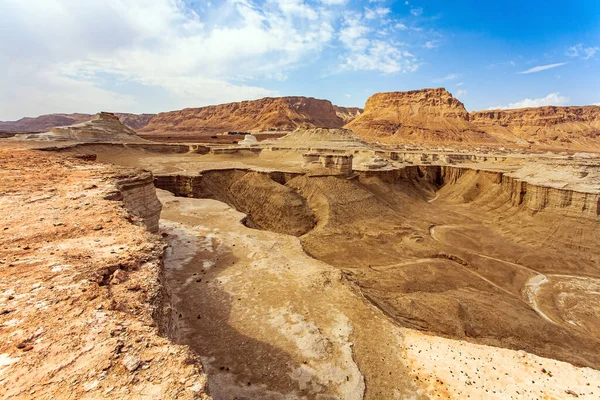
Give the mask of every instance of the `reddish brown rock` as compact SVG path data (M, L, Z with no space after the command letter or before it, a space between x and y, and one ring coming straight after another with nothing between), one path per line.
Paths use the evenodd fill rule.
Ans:
M190 108L177 111L161 113L155 116L140 132L146 134L169 133L192 133L215 134L230 131L292 131L299 127L313 128L317 127L340 128L344 125L344 120L337 115L336 110L330 101L304 97L282 97L278 98L269 98L196 108Z

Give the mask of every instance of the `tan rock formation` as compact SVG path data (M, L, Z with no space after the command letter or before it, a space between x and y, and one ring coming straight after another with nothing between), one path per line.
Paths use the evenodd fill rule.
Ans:
M564 107L548 106L544 107L507 110L498 110L471 112L469 116L471 123L479 129L484 130L491 135L519 141L526 141L530 143L543 144L600 146L600 106Z
M88 142L143 142L144 140L137 136L135 132L121 123L119 119L114 114L101 112L98 117L93 120L79 124L66 127L54 128L47 133L36 135L17 135L16 139L33 139L58 140Z
M344 127L350 129L362 138L372 141L378 141L386 143L427 143L431 144L464 142L469 143L484 143L497 142L495 138L478 129L469 122L469 115L463 104L442 87L437 89L427 89L404 92L376 93L367 100L365 112Z
M341 128L344 124L344 120L337 115L334 107L330 101L304 97L283 97L279 98L263 98L263 99L196 108L191 108L178 111L161 113L155 116L141 132L147 134L158 133L188 133L192 132L197 133L214 134L229 131L290 131L300 127L320 127Z

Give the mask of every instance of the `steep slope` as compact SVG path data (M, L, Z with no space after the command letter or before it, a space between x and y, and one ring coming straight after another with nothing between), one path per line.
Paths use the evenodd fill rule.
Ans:
M89 121L98 116L98 114L88 114L75 113L71 114L50 114L32 118L28 117L20 119L16 121L0 121L0 131L9 132L45 132L57 127L69 126ZM132 129L142 129L150 120L155 114L142 114L116 113L113 115L117 116L124 125Z
M299 127L318 127L341 128L344 124L344 120L337 115L333 105L330 101L304 97L281 97L279 98L269 98L196 108L191 108L178 111L161 113L155 116L141 132L146 134L175 133L197 133L214 134L229 131L292 131Z
M350 122L364 112L364 110L360 108L356 107L347 107L335 106L334 104L334 109L336 113L339 117L343 119L346 124Z
M469 122L469 115L462 103L451 95L446 89L439 88L400 92L378 93L368 99L363 113L344 127L351 129L358 135L367 140L388 143L440 144L445 143L457 143L462 142L469 143L498 142L495 138L478 129Z
M567 107L545 106L547 107L471 112L469 117L472 124L492 135L512 135L518 140L536 144L574 145L600 147L600 106Z

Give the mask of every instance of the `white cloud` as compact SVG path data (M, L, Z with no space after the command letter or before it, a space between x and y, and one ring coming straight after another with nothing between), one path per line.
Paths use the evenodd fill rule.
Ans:
M367 15L349 12L344 17L338 38L347 51L341 55L341 70L364 71L379 71L384 73L413 72L419 68L419 63L415 56L406 50L404 44L393 39L385 41L371 37L373 32L381 32L377 23L369 22ZM383 21L378 24L386 24L387 22Z
M439 45L437 41L433 40L432 41L428 41L422 46L428 49L433 49L438 47Z
M423 8L420 7L410 8L410 13L414 16L418 16L422 15L423 11Z
M22 116L61 111L95 112L104 109L137 112L151 112L278 95L277 91L265 87L265 81L284 81L295 70L312 64L321 69L344 71L412 72L419 68L419 60L397 36L408 27L392 18L390 10L379 1L374 1L373 9L357 13L347 12L348 0L210 0L192 9L182 0L1 0L0 5L0 36L12 39L0 41L0 119L15 119ZM322 65L317 62L325 50L336 56L329 58L340 63L335 67Z
M567 62L562 62L564 63L559 63L544 65L534 67L524 71L519 72L519 74L526 74L535 73L555 68L568 64Z
M560 106L565 105L569 102L569 98L561 95L557 92L554 93L551 93L544 97L540 98L536 98L532 99L528 98L503 106L501 105L489 108L489 110L502 109L506 109L527 108L532 107L551 106Z
M388 8L380 7L378 7L374 9L365 8L365 18L368 19L383 18L389 14L391 10Z
M596 102L598 103L592 103L592 105L596 106L600 106L600 102Z
M434 82L439 83L448 81L455 80L459 77L459 75L455 73L451 73L453 74L449 74L441 78L435 79Z
M462 97L468 94L467 90L463 89L458 89L456 93L456 97Z
M584 47L584 44L579 43L567 49L566 55L570 57L577 57L585 59L589 59L595 56L598 51L600 51L600 47L597 46L593 47Z
M459 82L454 86L459 87L464 85L464 82Z
M259 8L253 0L227 0L205 8L202 15L186 6L181 0L87 0L83 6L79 0L4 0L0 5L0 31L13 32L13 40L0 40L0 73L4 81L0 88L0 119L11 119L53 110L96 112L99 108L120 108L124 111L152 111L261 97L278 93L248 82L285 76L287 72L316 58L334 38L334 16L326 6L317 6L303 0L268 0ZM143 95L122 95L132 88ZM341 4L341 0L325 0L324 4ZM71 101L75 93L79 94L78 101ZM26 96L23 86L31 89Z
M320 0L320 2L326 5L340 5L347 4L345 3L349 0Z

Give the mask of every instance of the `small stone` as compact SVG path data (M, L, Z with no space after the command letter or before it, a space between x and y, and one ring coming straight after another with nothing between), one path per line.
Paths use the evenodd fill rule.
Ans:
M30 246L29 245L25 245L23 248L23 250L29 250L30 248Z
M103 229L103 226L101 225L97 225L93 227L93 230L98 231Z
M128 354L123 358L122 362L126 369L130 372L134 372L140 366L141 362L141 361L138 357L134 355Z

